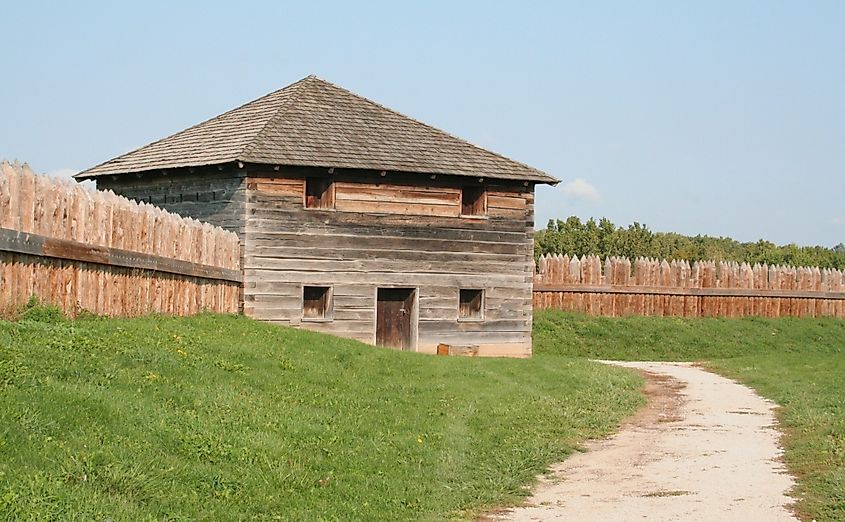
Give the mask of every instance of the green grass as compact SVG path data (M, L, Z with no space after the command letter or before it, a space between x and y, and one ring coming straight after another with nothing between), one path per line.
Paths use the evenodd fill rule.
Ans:
M50 308L31 307L18 322L0 322L0 519L112 520L437 520L472 517L487 508L518 502L537 473L574 451L583 439L607 433L642 403L639 378L631 372L590 363L585 358L704 361L711 368L747 383L780 405L787 464L799 478L797 511L807 520L845 520L845 321L810 319L747 319L597 318L554 312L535 314L535 357L530 360L443 358L382 350L338 338L266 325L236 316L202 315L185 319L158 317L124 320L87 317L70 322Z
M540 311L535 314L535 352L547 355L629 360L659 360L704 361L709 368L752 386L761 394L779 404L779 417L784 431L785 459L789 469L800 479L796 492L800 500L795 508L804 520L845 520L845 321L834 319L690 319L637 317L615 318L597 318L551 311Z
M845 321L831 318L808 319L792 318L769 319L761 318L728 319L720 318L627 317L619 318L596 317L552 311L542 310L535 313L534 335L535 353L565 356L623 360L688 361L718 359L771 354L842 354L845 349Z
M786 449L785 460L788 467L799 479L798 494L803 498L796 507L804 520L845 521L845 359L844 338L840 338L838 353L805 353L771 354L714 361L708 364L718 372L737 379L755 388L759 393L781 405L779 417L786 434L784 442Z
M0 519L59 520L439 520L470 517L486 508L517 502L538 473L575 450L582 440L611 432L621 419L642 404L640 377L629 372L559 355L540 355L530 360L444 358L384 350L333 337L271 326L235 316L203 315L185 319L155 317L127 320L85 318L69 321L48 309L35 307L18 322L0 322Z

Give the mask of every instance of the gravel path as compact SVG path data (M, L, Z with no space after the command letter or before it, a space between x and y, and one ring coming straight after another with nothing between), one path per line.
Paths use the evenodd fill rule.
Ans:
M649 405L622 427L621 431L608 439L588 443L586 453L580 453L553 467L549 476L542 478L535 492L522 507L489 515L486 520L543 521L608 521L619 522L637 520L664 521L796 521L786 507L792 501L786 494L793 484L782 464L772 403L761 398L747 387L689 364L677 363L612 363L617 365L640 369L650 379L646 391L650 397Z

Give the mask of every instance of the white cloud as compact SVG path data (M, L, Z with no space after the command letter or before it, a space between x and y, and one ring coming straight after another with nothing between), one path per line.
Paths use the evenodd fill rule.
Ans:
M561 188L562 192L567 196L575 199L579 199L596 202L601 200L601 196L598 190L591 184L582 178L577 178L572 181L563 185Z
M831 221L833 225L841 226L845 226L845 217L834 217Z
M46 172L46 176L53 178L61 178L72 179L72 176L78 173L80 171L76 169L66 168L57 169L52 171Z
M78 169L62 168L46 172L45 175L51 178L55 179L75 181L72 176L80 172ZM86 180L79 183L85 188L91 190L96 190L96 183L91 180Z

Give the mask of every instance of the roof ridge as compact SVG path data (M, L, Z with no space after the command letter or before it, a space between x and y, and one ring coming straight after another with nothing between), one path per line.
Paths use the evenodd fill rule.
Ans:
M238 159L242 159L248 155L249 151L258 146L260 139L270 126L270 124L278 120L282 115L286 114L288 109L293 106L296 99L303 91L303 86L307 83L320 79L315 75L311 74L302 79L274 92L287 91L291 91L290 97L265 123L262 127L244 147L242 151L238 154Z
M117 158L113 158L84 170L72 176L75 178L84 176L86 172L93 170L108 163L164 141L180 136L196 128L214 121L219 120L244 107L266 99L283 91L291 88L311 78L316 78L313 74L309 76L291 84L249 101L222 113L207 119L175 133L164 137L141 146L127 152Z
M355 92L318 77L314 74L306 78L312 78L358 98L370 104L378 107L398 116L409 120L437 133L459 141L468 145L475 149L513 163L518 164L532 171L548 176L546 173L536 168L485 148L438 128L386 106L372 100Z

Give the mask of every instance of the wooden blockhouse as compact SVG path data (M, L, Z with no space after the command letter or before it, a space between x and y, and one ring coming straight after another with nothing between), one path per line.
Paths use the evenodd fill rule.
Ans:
M243 277L243 312L257 319L353 338L368 343L434 354L440 344L484 355L527 356L531 354L534 186L539 183L557 184L556 179L538 170L483 149L386 108L312 75L291 85L207 121L80 173L78 179L96 179L98 187L232 230L241 238Z

